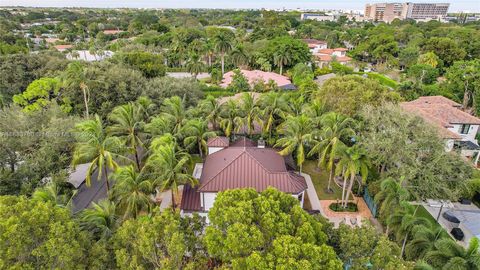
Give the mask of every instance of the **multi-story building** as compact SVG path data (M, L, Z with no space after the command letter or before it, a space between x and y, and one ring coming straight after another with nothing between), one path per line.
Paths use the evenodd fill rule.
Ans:
M395 19L412 19L422 21L435 20L439 20L443 18L447 15L448 9L450 4L446 3L415 3L408 2L404 3L383 3L367 4L365 8L365 18L374 21L392 22Z

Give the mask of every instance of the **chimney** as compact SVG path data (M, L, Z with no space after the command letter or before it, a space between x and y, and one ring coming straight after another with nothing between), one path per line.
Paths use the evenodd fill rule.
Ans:
M264 142L263 138L260 138L257 143L257 147L260 148L265 148L265 140Z

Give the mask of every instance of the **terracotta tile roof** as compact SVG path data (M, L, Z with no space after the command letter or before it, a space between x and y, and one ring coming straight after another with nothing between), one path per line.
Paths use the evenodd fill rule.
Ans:
M318 52L322 54L326 54L330 55L333 54L334 50L332 49L322 49L318 51Z
M107 35L111 35L116 34L123 32L122 30L104 30L103 33Z
M263 80L266 84L271 80L275 81L276 85L280 87L292 84L289 78L285 76L272 72L266 72L258 70L241 70L241 72L252 86L254 84L259 80ZM229 86L233 79L234 72L231 71L224 74L222 82L221 87L225 88Z
M334 51L341 51L344 52L349 50L345 48L344 48L335 48Z
M260 192L270 186L274 187L284 192L297 194L307 188L306 183L303 177L287 171L284 158L273 149L269 148L243 147L229 147L208 156L205 161L198 191L203 192L217 192L229 189L252 187Z
M314 55L316 56L319 61L325 62L329 62L333 61L333 56L331 55L319 54ZM351 61L351 58L346 56L337 56L335 57L336 61L341 62L347 62Z
M229 140L227 137L217 136L218 137L209 138L207 142L207 146L210 147L228 147L229 145Z
M473 116L461 110L459 104L444 97L436 96L432 97L422 97L416 100L408 102L404 102L400 104L403 109L408 112L413 113L421 117L426 121L438 127L440 136L444 138L461 139L460 135L447 129L453 127L453 124L467 124L480 125L480 119Z
M55 46L54 47L54 48L60 51L68 49L73 48L73 45L57 45Z

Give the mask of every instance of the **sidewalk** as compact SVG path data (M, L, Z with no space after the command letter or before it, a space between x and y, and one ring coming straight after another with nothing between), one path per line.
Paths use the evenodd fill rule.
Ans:
M321 206L320 200L319 199L312 181L310 175L303 173L300 174L304 177L307 184L307 190L308 198L309 198L312 210L315 210L320 211L321 215L325 217L327 217L326 216Z

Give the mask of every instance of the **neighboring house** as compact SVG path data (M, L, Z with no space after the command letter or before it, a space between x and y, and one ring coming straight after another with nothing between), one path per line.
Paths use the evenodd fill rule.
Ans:
M54 47L57 51L62 52L63 52L69 49L73 48L73 45L68 44L66 45L55 45Z
M263 81L266 85L269 81L273 80L279 88L287 90L296 90L296 87L292 83L288 77L272 72L266 72L259 70L239 70L247 80L252 87L259 81ZM230 71L225 73L222 80L221 87L226 88L231 84L234 76L234 71Z
M335 48L333 49L322 49L320 50L316 53L314 55L316 59L317 65L320 67L324 67L329 66L331 62L336 61L344 65L348 63L352 60L350 57L346 56L346 52L349 50L345 48Z
M328 43L325 41L318 40L314 39L303 39L304 42L307 43L309 49L312 54L315 54L319 52L320 50L329 48L328 47Z
M91 51L85 50L78 50L67 54L66 58L70 60L81 60L89 62L98 61L99 61L112 57L114 54L114 52L108 50L102 51L93 54L89 52Z
M299 200L299 204L303 207L305 191L307 187L304 177L292 171L287 169L286 160L274 149L270 148L266 148L263 142L257 144L243 137L230 145L228 138L220 137L209 139L207 144L209 148L209 155L206 157L199 180L199 185L193 188L189 185L185 185L182 196L181 207L182 214L187 215L191 214L195 212L203 216L207 216L208 211L213 207L217 194L222 191L239 188L253 188L260 193L268 187L273 187L279 190L290 194Z
M480 123L480 119L469 114L461 110L461 105L453 101L442 96L425 96L409 102L404 102L400 105L405 111L413 113L421 117L427 122L438 128L439 135L445 140L445 148L447 152L454 150L458 151L462 156L472 160L475 165L478 164L480 148L476 138Z
M72 212L76 213L91 206L92 201L93 202L97 203L101 200L107 198L106 185L105 177L103 175L100 181L97 180L97 171L94 172L91 178L91 185L89 186L86 185L86 178L88 170L90 163L85 164L80 164L75 167L70 173L68 181L70 183L74 186L77 191L72 200L73 204ZM111 186L114 184L110 182Z
M121 30L103 30L103 33L106 35L113 35L118 34L125 31Z

